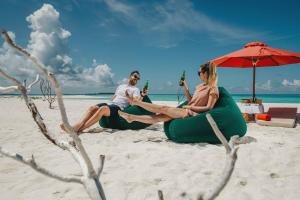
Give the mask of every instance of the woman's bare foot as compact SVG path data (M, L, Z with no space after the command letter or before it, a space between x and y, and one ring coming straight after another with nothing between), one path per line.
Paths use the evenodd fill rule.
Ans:
M134 97L129 95L126 89L125 93L127 98L130 105L138 105L138 102L141 100L137 97Z
M133 120L131 115L127 113L123 112L119 110L118 113L121 117L125 119L128 123L132 123Z

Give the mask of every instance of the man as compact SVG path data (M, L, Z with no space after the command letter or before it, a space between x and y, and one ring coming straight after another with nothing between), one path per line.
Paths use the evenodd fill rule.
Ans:
M112 121L115 119L118 114L118 111L123 109L129 105L128 99L126 95L128 95L132 96L136 98L143 98L147 93L147 91L140 93L140 91L136 86L137 83L140 78L140 73L137 71L133 71L132 73L131 71L129 78L128 83L119 85L112 99L109 103L101 103L94 106L91 106L88 110L88 111L84 116L81 121L72 126L75 132L79 134L79 133L95 124L96 123L104 116L106 117L110 117ZM65 131L66 131L64 125L62 124L59 126Z

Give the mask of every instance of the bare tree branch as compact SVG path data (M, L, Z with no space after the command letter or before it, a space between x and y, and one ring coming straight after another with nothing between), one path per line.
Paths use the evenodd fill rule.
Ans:
M28 93L29 92L30 92L33 85L34 85L39 82L40 78L39 79L39 74L37 74L35 81L34 80L31 84L30 83L28 87L26 87Z
M43 121L43 119L37 109L31 98L27 96L27 90L19 81L7 74L0 68L0 76L2 76L6 78L18 86L13 86L20 90L24 98L26 104L31 113L34 120L40 129L42 133L49 141L63 149L67 148L54 136L54 134L49 133L46 126Z
M80 139L71 126L68 121L64 104L62 96L62 92L60 86L53 73L49 72L44 65L38 59L34 57L28 52L14 43L9 36L6 31L3 30L1 33L5 40L10 46L18 51L22 54L30 59L38 68L42 70L49 79L55 88L56 93L58 98L58 103L63 123L67 131L73 139L75 146L69 145L67 149L70 151L73 157L79 164L83 172L82 182L85 188L91 199L96 200L106 200L103 188L94 169L91 161L85 149L82 144ZM43 134L51 141L58 146L58 143L50 137L49 137L46 127L41 118L36 107L33 102L28 102L32 100L27 96L26 89L21 83L12 77L9 76L1 70L0 72L3 76L16 84L23 95L27 105L30 110L35 109L33 113L33 117L39 126L43 133L43 130L47 131ZM38 117L34 116L34 113L40 116Z
M214 132L218 138L224 146L226 151L226 162L221 176L219 180L213 188L209 190L205 193L200 193L197 198L197 200L214 200L219 194L221 192L228 182L231 176L234 169L235 163L237 159L237 153L238 147L234 145L241 143L239 140L239 136L237 135L232 136L229 142L229 144L226 139L222 133L219 129L216 123L210 114L206 114L206 117ZM158 191L159 195L159 200L163 198L161 189Z
M224 146L226 150L226 153L229 153L231 150L231 148L228 143L226 139L219 129L216 123L213 119L211 115L209 114L207 114L206 117L212 128L214 132L218 138Z
M42 93L43 97L43 99L48 101L49 105L49 108L52 109L52 103L56 102L55 101L56 96L55 94L53 95L52 93L51 82L48 80L41 79L40 84L40 89Z
M18 91L18 86L11 86L7 87L0 87L0 92L6 93ZM26 85L26 80L24 80L24 82L23 86L26 88L27 92L30 92L33 85L35 85L39 80L39 75L37 74L35 81L33 81L27 88ZM11 77L10 77L11 79L10 80L14 82L16 84L17 84L16 82L17 80ZM3 72L2 69L1 71ZM6 78L8 78L7 76Z
M164 200L163 193L161 190L158 190L158 196L159 200Z
M210 114L206 114L206 117L208 121L213 129L216 135L220 140L224 146L226 150L226 160L225 167L220 178L220 181L210 190L207 193L206 192L202 198L204 200L212 200L216 198L226 185L228 182L231 176L234 169L235 164L237 157L237 153L238 147L234 147L234 141L232 140L236 140L238 136L233 136L230 141L231 147L230 146L227 141L223 134L221 132L213 119Z
M18 91L18 87L17 86L13 86L3 87L0 86L0 93L9 93L13 92Z
M105 156L104 155L100 155L99 158L99 166L97 172L97 174L98 178L99 178L103 170L104 166Z
M38 165L35 160L33 154L32 157L33 158L29 159L23 158L23 156L19 154L15 153L11 153L1 147L0 148L0 154L4 155L24 164L29 166L40 173L52 178L65 182L69 182L82 183L81 179L76 177L68 177L56 174Z
M2 34L7 43L13 48L15 49L30 59L38 68L42 70L45 75L48 76L49 79L54 86L56 91L58 103L63 123L68 133L70 133L70 134L83 157L88 167L89 175L92 177L97 177L97 175L95 171L92 166L92 164L86 152L81 143L80 139L71 126L68 121L68 120L64 104L62 97L62 92L60 86L53 73L49 72L46 67L42 63L38 61L38 59L34 57L28 52L24 49L15 44L9 36L7 32L2 30Z

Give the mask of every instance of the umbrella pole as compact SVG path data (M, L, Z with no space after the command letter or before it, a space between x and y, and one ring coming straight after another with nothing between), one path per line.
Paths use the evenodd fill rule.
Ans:
M255 89L255 85L256 71L256 63L253 63L253 89L252 102L255 103L256 101Z

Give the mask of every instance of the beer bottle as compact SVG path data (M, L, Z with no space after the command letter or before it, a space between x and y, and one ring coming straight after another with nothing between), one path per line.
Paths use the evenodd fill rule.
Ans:
M148 80L147 80L143 88L143 91L145 94L146 90L148 90L148 84L149 86Z
M179 84L181 86L183 86L183 82L185 79L185 70L184 70L181 76Z

